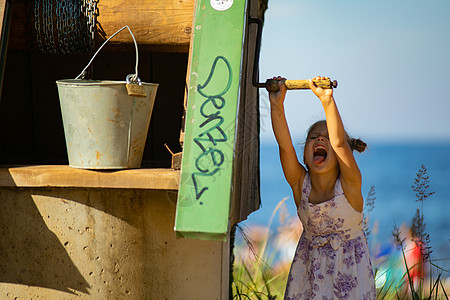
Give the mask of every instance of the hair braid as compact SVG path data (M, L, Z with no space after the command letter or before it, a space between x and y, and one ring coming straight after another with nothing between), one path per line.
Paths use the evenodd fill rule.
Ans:
M367 148L367 144L363 141L360 139L351 138L349 142L350 146L352 150L355 150L360 153L365 151Z

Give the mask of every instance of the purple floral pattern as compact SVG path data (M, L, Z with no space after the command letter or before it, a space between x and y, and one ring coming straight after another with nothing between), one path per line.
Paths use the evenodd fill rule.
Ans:
M303 183L303 191L298 213L300 219L304 227L304 231L297 246L287 283L284 300L315 299L325 300L332 299L362 299L367 300L376 299L376 293L372 268L366 237L361 227L363 215L352 208L344 194L338 178L335 187L335 198L319 204L310 204L308 200L311 186L308 174Z
M348 299L351 294L352 294L352 290L356 288L358 285L358 279L351 274L344 274L340 272L338 272L337 280L335 280L333 284L334 290L334 295L339 299ZM354 299L353 297L350 299Z
M318 248L319 255L320 254L322 257L326 257L331 260L334 260L335 256L336 258L336 253L332 247L330 243L327 243L321 247Z

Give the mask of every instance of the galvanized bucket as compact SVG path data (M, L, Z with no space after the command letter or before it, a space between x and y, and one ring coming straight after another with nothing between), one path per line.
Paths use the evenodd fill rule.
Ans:
M141 82L137 76L138 58L137 44L131 31L127 25L114 34L99 48L81 74L75 79L56 80L58 90L69 162L70 167L89 169L113 169L140 168L158 84ZM82 76L97 54L105 44L110 39L126 27L132 36L136 47L136 74L131 74L127 76L125 81L110 81L77 79Z

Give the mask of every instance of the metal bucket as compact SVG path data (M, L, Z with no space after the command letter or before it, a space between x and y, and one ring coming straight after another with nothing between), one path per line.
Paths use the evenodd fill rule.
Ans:
M110 81L78 79L84 72L108 39L100 48L80 75L75 79L56 80L58 90L69 162L70 166L75 168L96 169L113 169L140 168L158 84L141 82L137 76L137 69L138 59L136 41L136 75L127 75L127 81ZM126 85L135 84L144 93L139 96L130 96ZM125 26L109 38L111 38L126 27L134 38L129 27ZM134 78L135 82L128 82L129 78Z

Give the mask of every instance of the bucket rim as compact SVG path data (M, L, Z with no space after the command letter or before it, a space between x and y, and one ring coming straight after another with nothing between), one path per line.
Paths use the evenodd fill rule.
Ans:
M107 85L124 85L128 83L126 81L104 80L81 79L62 79L56 81L57 86L58 85L62 85L83 86L88 86ZM155 86L159 86L159 84L157 83L153 83L141 82L142 85Z

